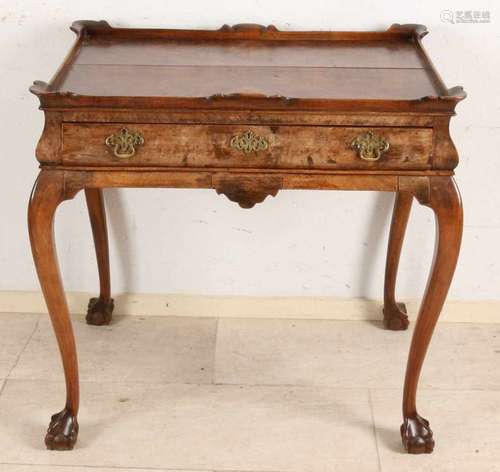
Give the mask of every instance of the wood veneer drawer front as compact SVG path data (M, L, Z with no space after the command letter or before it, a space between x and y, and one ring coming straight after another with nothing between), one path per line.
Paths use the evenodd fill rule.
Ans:
M128 166L207 167L328 169L429 169L432 150L432 128L342 127L312 126L197 125L159 124L82 124L64 123L63 128L62 160L66 165ZM358 145L353 145L355 139Z

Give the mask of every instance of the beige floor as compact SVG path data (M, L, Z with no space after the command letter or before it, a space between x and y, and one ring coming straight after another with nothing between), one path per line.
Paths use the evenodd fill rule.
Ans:
M82 317L75 318L81 370L82 401L79 443L73 452L51 452L44 450L43 434L50 415L61 408L64 401L64 388L57 347L46 315L0 314L0 472L233 471L249 472L320 471L384 471L489 472L500 471L500 325L441 323L435 335L421 382L420 411L431 420L438 445L433 455L411 456L403 453L399 438L401 386L410 334L384 331L378 323L362 322L144 317L117 317L111 326L102 328L86 326Z

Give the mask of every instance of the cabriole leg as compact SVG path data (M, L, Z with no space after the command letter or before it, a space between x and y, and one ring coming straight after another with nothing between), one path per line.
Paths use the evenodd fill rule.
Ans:
M384 307L383 311L385 328L392 330L406 330L409 324L406 307L403 303L396 303L395 293L396 281L401 251L408 221L412 204L413 196L410 192L397 192L395 200L393 213L389 237L385 274L384 297Z
M85 193L88 210L93 236L96 254L100 285L100 292L99 297L90 299L86 319L87 323L91 325L106 325L110 323L114 306L114 301L111 297L110 280L109 252L106 219L103 195L101 189L95 188L87 188Z
M45 438L45 443L48 449L66 450L72 449L77 439L78 429L77 417L79 404L79 386L77 356L74 335L60 275L54 239L54 214L59 204L65 199L64 192L64 174L59 171L41 171L31 194L28 211L28 221L31 246L35 265L57 340L62 359L66 383L66 405L62 411L52 416L50 424Z
M433 435L428 422L418 414L416 406L416 397L418 382L425 356L437 321L444 303L455 270L461 242L463 223L463 216L460 196L453 177L429 177L429 193L427 202L419 199L421 203L430 207L435 212L437 235L433 262L428 282L415 326L409 354L404 387L403 402L403 415L404 421L401 427L401 434L404 447L410 453L428 453L432 452L434 445Z

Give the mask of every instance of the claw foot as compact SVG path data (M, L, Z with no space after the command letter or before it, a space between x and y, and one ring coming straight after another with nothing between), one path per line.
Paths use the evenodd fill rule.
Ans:
M401 435L403 444L407 452L411 454L431 453L434 448L433 434L428 421L418 415L414 418L405 418L404 422L401 426Z
M77 419L73 414L66 409L52 416L45 439L45 443L48 450L71 450L76 442L79 429Z
M385 305L383 310L384 318L384 328L391 330L405 330L408 328L409 324L406 307L404 303L397 303L395 304L388 304L386 307Z
M99 298L91 298L88 305L88 309L86 317L87 324L92 325L100 326L109 324L112 318L112 314L114 307L114 300L104 301Z

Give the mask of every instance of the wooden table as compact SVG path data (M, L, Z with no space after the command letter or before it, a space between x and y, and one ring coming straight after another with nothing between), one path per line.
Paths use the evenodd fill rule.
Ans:
M399 258L413 197L434 211L437 227L435 256L411 343L404 386L401 434L404 446L409 453L432 452L434 443L429 423L416 412L416 391L422 364L456 266L462 232L462 208L459 193L452 176L459 159L448 131L456 104L466 96L461 87L446 88L420 43L427 30L421 25L393 25L385 32L283 32L272 26L245 24L223 27L215 31L111 28L107 22L79 21L71 25L78 38L65 61L50 83L35 82L30 90L39 97L45 116L45 127L36 152L41 169L29 202L29 232L35 264L62 356L68 397L64 409L52 417L45 440L48 449L72 449L78 434L79 381L75 341L57 261L53 232L54 213L59 204L84 189L96 248L101 295L89 301L87 323L97 325L109 324L112 312L107 234L102 188L114 187L212 188L247 209L284 189L374 190L396 192L387 256L384 299L384 325L394 331L408 328L405 305L396 302L394 293Z

